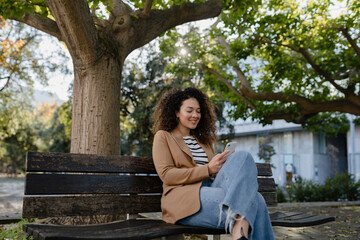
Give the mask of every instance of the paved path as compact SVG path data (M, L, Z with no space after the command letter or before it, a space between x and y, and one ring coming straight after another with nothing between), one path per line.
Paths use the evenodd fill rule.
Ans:
M20 211L22 207L22 203L24 188L24 179L22 178L8 178L1 176L0 177L0 213L5 212L15 212Z

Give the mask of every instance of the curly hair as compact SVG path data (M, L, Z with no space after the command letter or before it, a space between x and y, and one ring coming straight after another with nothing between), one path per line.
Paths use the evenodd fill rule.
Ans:
M155 107L155 110L152 116L154 120L153 132L155 133L160 130L164 130L169 132L175 129L178 125L178 121L176 116L176 112L179 112L181 106L184 101L190 98L195 98L199 103L200 107L201 117L199 122L196 128L190 130L190 134L197 138L202 144L210 145L215 141L216 137L216 125L215 127L216 120L213 105L209 98L201 91L195 88L190 87L183 90L173 89L163 96Z

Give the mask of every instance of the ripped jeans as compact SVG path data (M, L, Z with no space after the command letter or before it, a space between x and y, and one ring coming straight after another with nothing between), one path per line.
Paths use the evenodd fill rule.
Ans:
M217 175L215 179L204 179L200 191L201 208L198 212L177 222L178 224L216 228L222 228L231 233L237 214L242 217L236 221L240 221L244 218L249 222L251 229L248 239L259 240L270 240L275 239L274 236L270 219L265 201L261 194L258 193L257 172L256 165L251 155L247 152L241 151L236 151L227 160Z

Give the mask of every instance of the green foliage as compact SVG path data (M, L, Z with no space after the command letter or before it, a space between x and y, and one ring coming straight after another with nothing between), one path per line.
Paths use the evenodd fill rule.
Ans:
M358 117L353 120L353 121L356 126L360 126L360 117Z
M285 195L286 189L285 191L278 187L276 189L277 201L278 203L282 203L287 201L287 200L286 193Z
M337 113L320 113L313 117L309 118L307 122L303 124L304 127L313 131L317 133L322 131L326 133L327 136L337 136L339 132L340 133L346 133L349 129L349 121L346 115L347 114L335 112Z
M290 201L304 202L319 201L337 201L341 200L356 201L360 200L360 181L356 182L354 176L348 173L340 174L337 173L334 178L327 178L324 185L317 184L311 181L307 181L300 178L297 182L290 186L288 190L289 194Z
M40 106L35 110L28 109L21 112L9 122L4 125L0 125L0 167L4 164L12 166L17 172L23 172L25 167L25 156L27 151L56 152L70 152L71 117L69 120L70 102L65 102L62 106L58 107L56 104L52 105L46 104Z
M354 45L359 46L359 34L360 14L356 16L358 1L337 2L330 0L323 0L304 2L293 0L280 1L276 0L256 1L229 1L224 2L225 9L216 23L211 26L207 32L201 32L192 26L183 34L174 31L164 37L161 44L161 50L167 57L171 57L171 62L165 70L192 76L200 75L206 85L219 94L219 98L230 103L229 114L234 119L250 119L265 124L269 124L275 119L284 119L291 122L300 123L306 128L316 131L323 130L330 135L348 131L348 123L345 107L338 112L322 108L320 104L345 98L353 94L358 97L360 85L360 61ZM248 93L246 84L256 93L261 93L264 97L259 98L252 96L241 98L225 85L223 81L211 71L200 71L204 65L221 76L238 91ZM294 96L318 105L318 110L311 113L305 113L313 106L305 107L294 101ZM353 46L344 33L345 29L353 41ZM187 49L188 54L182 56L179 49ZM343 12L334 12L334 8L343 8ZM246 83L239 81L242 77ZM347 90L340 91L339 87Z
M259 151L258 155L260 159L265 160L265 162L270 163L271 161L271 157L276 154L274 149L272 145L271 146L272 140L272 138L270 134L268 134L262 137L259 137Z
M0 235L1 239L7 239L26 240L30 240L34 238L32 237L28 238L26 233L22 231L22 228L24 224L33 223L37 221L37 219L25 219L21 218L20 222L11 225L5 229L1 230Z
M57 152L70 152L71 140L71 121L72 117L71 110L71 104L72 104L71 100L66 101L68 102L63 103L60 107L55 109L49 121L49 127L44 129L39 135L43 143L47 143L42 151Z
M121 154L127 155L152 156L152 144L153 140L152 125L153 127L152 117L153 109L162 95L171 88L180 88L189 84L180 77L171 77L163 75L166 62L162 55L154 53L150 48L149 50L147 62L143 71L137 67L142 64L132 62L128 62L124 68L121 95Z
M12 166L13 169L21 171L24 171L25 166L24 163L25 159L25 155L27 151L35 151L38 149L34 143L37 139L36 135L36 130L31 126L33 115L29 112L23 112L16 118L11 120L11 124L2 126L3 131L0 132L1 135L6 136L0 139L1 150L0 161ZM12 125L15 128L11 128Z
M33 101L32 96L34 83L37 82L42 85L46 85L53 72L59 71L64 74L70 74L65 63L68 59L60 49L51 54L43 54L38 51L40 44L45 35L35 29L18 22L6 20L0 15L0 50L1 54L0 59L1 66L0 67L0 166L9 165L18 172L24 170L25 155L27 151L50 151L55 145L58 151L65 151L61 148L67 148L61 145L64 141L60 136L61 128L60 124L56 123L57 119L50 121L53 111L58 106L44 106L40 107L38 112L34 111ZM1 4L10 7L10 11L6 11L5 15L11 13L12 9L19 11L19 14L24 11L32 11L29 4L33 4L37 11L42 11L46 6L44 1L1 1ZM51 138L48 134L54 134ZM1 11L5 10L1 7Z
M37 13L41 15L42 17L46 17L49 15L49 11L48 6L45 0L20 1L18 0L0 0L0 15L2 15L6 18L8 18L12 16L19 19L23 16L24 13Z

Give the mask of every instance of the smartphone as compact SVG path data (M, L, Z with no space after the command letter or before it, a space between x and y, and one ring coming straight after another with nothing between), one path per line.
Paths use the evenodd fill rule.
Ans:
M227 150L231 151L227 154L224 156L227 156L233 153L234 151L235 153L236 144L238 143L234 142L231 142L227 143L225 148L224 151Z

